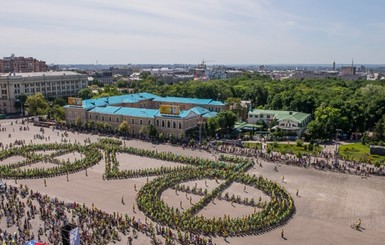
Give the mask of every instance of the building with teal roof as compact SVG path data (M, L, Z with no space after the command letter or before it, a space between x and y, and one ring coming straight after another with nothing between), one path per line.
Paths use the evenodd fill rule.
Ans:
M278 128L285 132L295 133L299 136L306 128L307 124L311 121L311 115L306 113L291 111L269 110L255 109L249 112L247 122L250 124L255 124L262 121L269 125L275 120L276 125L272 128Z
M115 129L124 121L127 121L130 127L130 134L134 135L138 135L144 132L153 124L159 133L163 133L167 137L175 136L173 137L181 138L185 135L186 131L195 127L200 123L208 120L208 118L216 116L218 112L224 109L226 104L208 99L183 98L173 97L162 97L148 93L137 93L118 96L106 97L84 100L81 105L68 105L64 107L67 123L74 124L79 120L83 123L91 122L100 123L106 123ZM169 113L164 112L168 110L161 110L164 107L171 107L176 109ZM207 109L209 104L209 108L213 109L214 111ZM217 106L212 108L211 104Z

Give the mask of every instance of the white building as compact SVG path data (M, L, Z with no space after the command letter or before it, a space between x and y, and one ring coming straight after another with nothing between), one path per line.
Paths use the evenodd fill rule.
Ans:
M266 110L256 109L249 112L248 117L247 123L254 124L262 121L269 125L275 120L277 124L274 128L279 128L285 132L289 132L296 133L298 136L305 130L308 123L311 119L311 115L306 113L290 111Z
M54 72L16 73L0 74L0 113L15 113L21 110L20 108L16 108L15 103L20 95L32 95L36 93L41 93L46 97L56 97L75 96L80 89L87 87L87 75L68 71Z

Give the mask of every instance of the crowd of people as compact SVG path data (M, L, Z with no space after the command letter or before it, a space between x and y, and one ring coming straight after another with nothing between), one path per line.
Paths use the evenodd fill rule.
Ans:
M261 149L255 148L245 148L234 145L223 145L209 144L201 148L215 154L220 153L242 156L246 157L259 158L266 161L280 164L284 164L308 168L309 167L313 167L317 169L324 170L336 171L344 173L356 174L361 176L378 175L385 176L385 168L382 164L379 168L371 164L349 161L345 159L338 159L335 152L326 150L323 150L315 156L310 155L310 154L299 157L294 155L286 154L282 154L278 152L267 152L266 148Z

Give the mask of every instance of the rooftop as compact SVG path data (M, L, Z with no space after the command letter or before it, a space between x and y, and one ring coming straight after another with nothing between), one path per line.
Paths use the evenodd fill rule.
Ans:
M91 99L83 100L82 105L82 107L86 109L90 109L96 107L100 107L112 105L116 105L124 103L136 103L143 100L149 99L153 99L159 97L159 96L149 93L136 93L134 94L127 94L118 96L104 97L95 99Z
M310 116L310 114L300 112L290 111L269 110L255 109L253 109L255 110L249 112L249 114L256 115L264 114L265 115L267 114L272 115L278 120L291 120L299 123L306 119L306 118Z
M165 114L161 114L159 110L154 109L136 108L129 107L111 106L107 106L103 107L95 107L89 110L89 112L94 113L98 113L103 114L129 116L133 117L148 118L162 117L169 118L186 118L190 116L201 115L206 118L215 116L218 113L214 112L210 112L210 111L200 107L195 107L191 109L187 110L180 111L179 115ZM67 105L66 107L75 107ZM80 108L82 107L77 107Z
M81 75L85 75L83 74L82 74L70 71L49 71L47 72L36 72L18 73L1 73L0 76L3 77L20 77L24 78L28 77L32 77L51 76L62 76Z
M113 105L117 105L125 103L135 103L139 102L143 100L151 99L156 102L169 103L193 104L198 105L208 105L219 106L226 105L222 102L210 99L187 98L181 97L162 97L149 93L144 92L142 93L128 94L117 96L105 97L94 99L88 99L83 101L82 107L86 109L90 109L96 107Z
M157 97L159 98L155 98L154 101L158 102L179 103L188 104L207 105L226 105L222 102L213 100L214 99L203 99L193 98L175 97Z
M149 109L137 108L125 107L108 106L104 107L96 107L90 110L89 112L91 112L103 114L117 115L128 116L146 118L154 118L157 113L159 112L159 110Z

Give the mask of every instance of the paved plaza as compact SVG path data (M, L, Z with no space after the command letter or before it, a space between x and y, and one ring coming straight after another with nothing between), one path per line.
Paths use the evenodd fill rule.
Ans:
M286 225L260 235L237 237L229 237L226 241L220 237L213 238L213 242L217 244L322 244L384 244L385 238L385 181L384 177L370 176L364 179L360 176L316 170L312 168L308 169L285 165L278 165L278 172L274 170L275 163L262 161L262 166L257 165L248 171L251 175L261 176L278 182L289 191L295 202L296 212ZM67 176L62 176L46 179L46 187L42 179L18 180L17 184L12 180L3 180L9 184L16 185L24 184L34 190L66 202L84 203L88 206L94 205L100 209L110 213L116 212L123 213L145 220L145 216L136 208L134 214L132 206L136 204L136 193L134 185L138 190L147 182L156 177L109 180L102 180L105 169L104 159L86 171L81 171ZM54 130L45 127L44 139L34 139L34 135L41 134L39 128L28 124L30 131L20 131L20 122L16 124L14 120L1 120L1 127L7 131L0 131L0 138L3 145L13 143L17 140L25 140L26 144L33 143L45 143L62 142L64 131ZM221 217L225 214L236 217L253 213L253 207L236 204L232 205L227 201L216 200L215 204L211 203L198 213L208 217ZM163 144L155 144L133 139L124 141L125 145L145 149L171 152L191 156L213 159L217 157L211 153ZM174 163L120 153L118 157L121 169L157 168L163 166L178 166L178 163ZM189 196L193 204L199 200L200 196L189 194L187 198L181 193L176 196L174 190L169 189L164 192L161 198L170 206L179 207L181 203L184 208L188 208L190 204ZM245 190L242 184L232 184L226 191L233 194L248 197L259 196L267 198L261 191L250 189ZM63 137L72 143L78 142L83 143L88 138L95 143L100 136L87 134L68 132L68 137ZM213 189L218 183L212 180L207 180L207 184L198 180L187 185L206 186ZM150 239L139 232L138 239L134 239L133 244L150 244ZM60 159L72 161L81 158L80 153L73 154L60 155ZM358 218L362 219L362 230L358 231L350 227ZM6 164L23 160L18 155L0 162L0 164ZM127 238L123 237L121 241L115 244L127 244ZM286 240L281 238L281 231L283 227ZM6 228L4 222L0 222L0 228ZM298 188L299 195L295 196ZM124 205L121 201L123 195Z

